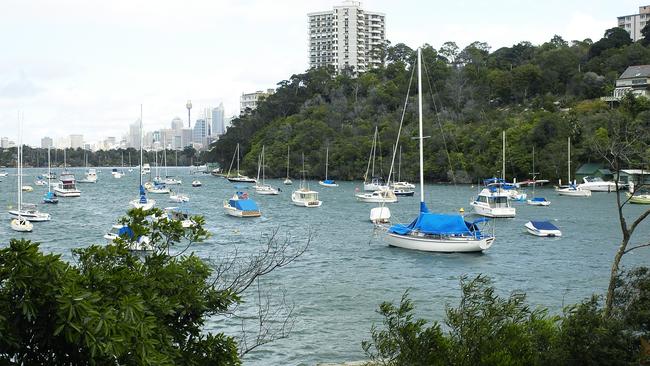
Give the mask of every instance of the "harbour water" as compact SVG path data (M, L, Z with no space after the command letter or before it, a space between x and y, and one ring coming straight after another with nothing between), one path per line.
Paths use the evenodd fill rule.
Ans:
M483 254L439 254L418 252L388 247L369 221L369 210L377 205L356 202L353 196L360 182L341 182L339 188L325 188L312 181L310 186L321 193L322 208L310 209L293 206L289 197L298 184L283 187L281 179L266 181L283 189L279 196L258 196L250 192L262 210L262 218L242 219L225 216L221 204L237 190L227 180L207 175L190 175L187 167L169 170L182 178L183 184L177 189L190 196L189 208L193 213L204 215L212 238L194 246L193 252L215 263L237 250L241 253L254 253L274 229L282 239L288 236L301 243L311 231L314 235L306 253L289 266L277 270L262 280L262 286L278 298L281 292L294 307L295 322L289 337L259 348L244 357L245 365L312 365L316 363L364 359L361 341L369 338L371 324L381 321L375 310L382 301L397 302L407 288L416 306L417 316L432 320L442 320L446 304L455 306L459 298L459 280L462 275L474 276L480 273L491 276L500 294L521 290L527 293L530 304L548 307L554 312L560 312L563 306L580 301L606 288L611 262L621 236L617 218L615 194L597 193L587 199L556 196L551 188L537 189L537 195L553 201L550 207L535 207L516 202L517 218L494 221L497 240L490 250ZM0 227L0 246L6 246L9 238L22 236L40 242L42 250L60 253L69 260L71 249L105 242L102 236L128 208L128 201L137 196L138 184L137 170L120 179L112 179L109 168L103 168L97 184L77 184L83 194L78 198L61 198L59 205L39 205L40 209L52 215L52 221L34 224L34 233L21 234L11 231L8 219ZM462 207L470 213L469 202L477 192L476 186L427 185L425 193L430 211L455 212ZM524 224L531 219L549 219L563 231L562 238L538 238L525 233ZM398 203L390 205L394 221L410 222L417 213L419 198L417 192L415 197L401 197ZM11 168L0 184L0 204L3 209L15 205L16 195L15 173ZM24 202L39 203L46 188L32 185L35 177L44 170L25 169L24 183L34 186L34 192L24 194ZM231 318L208 324L207 330L225 331L237 337L241 319ZM641 249L626 255L624 266L649 265L650 249ZM251 292L242 308L245 320L251 321L257 295ZM650 225L646 223L640 226L633 242L638 243L650 236ZM165 195L154 195L158 207L174 206ZM627 215L633 218L648 207L629 205ZM199 178L204 185L199 188L191 188L191 180ZM73 169L79 179L83 177L83 169Z

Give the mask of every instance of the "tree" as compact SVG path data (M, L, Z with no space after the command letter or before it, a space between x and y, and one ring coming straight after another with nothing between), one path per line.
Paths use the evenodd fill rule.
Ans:
M235 268L226 261L215 270L193 254L186 255L187 248L208 236L201 217L193 217L193 226L184 229L179 221L150 218L163 216L162 210L145 211L138 209L129 211L128 217L121 219L133 233L119 238L114 245L88 247L74 250L75 266L64 261L57 255L40 253L38 244L25 240L11 239L9 245L0 252L0 364L41 364L204 365L239 365L241 354L278 336L285 336L290 321L280 319L281 335L268 327L269 312L260 311L260 334L253 343L239 349L234 338L223 333L205 333L202 327L209 317L222 316L231 311L233 306L241 302L243 292L261 276L294 260L305 249L299 248L295 255L289 254L287 245L277 245L270 239L268 247L229 278L223 268ZM134 239L148 237L154 250L143 258L128 250ZM172 247L175 254L168 254Z
M648 46L650 43L650 24L647 24L642 28L641 33L643 37L640 41L643 46Z

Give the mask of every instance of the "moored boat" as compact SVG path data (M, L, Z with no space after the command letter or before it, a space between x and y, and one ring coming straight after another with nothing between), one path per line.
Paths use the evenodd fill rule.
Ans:
M562 236L560 229L555 226L555 225L548 221L531 221L526 222L525 227L527 232L533 235L543 237L558 237Z
M231 199L223 201L223 206L225 213L231 216L238 217L261 217L261 212L255 201L249 198L247 193L243 192L236 192Z

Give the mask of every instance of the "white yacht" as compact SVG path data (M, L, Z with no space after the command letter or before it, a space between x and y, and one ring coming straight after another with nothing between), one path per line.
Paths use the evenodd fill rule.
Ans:
M79 183L96 183L97 181L97 173L96 169L92 168L89 168L87 171L83 180L79 180Z
M599 177L583 177L583 183L579 184L577 188L594 192L614 192L618 189L615 183L610 181L605 181Z
M265 148L263 145L262 150L259 158L258 165L258 170L257 181L260 182L260 170L262 174L261 177L261 184L257 184L253 188L257 194L264 195L279 195L279 190L273 187L269 184L265 184L265 157L264 152Z
M150 171L149 164L142 164L143 158L143 132L142 109L142 105L141 105L140 128L140 162L139 166L140 170L139 179L139 197L134 199L129 202L130 205L137 209L149 210L155 206L156 201L152 199L147 198L145 189L143 185L143 176L145 173L145 168Z
M317 191L310 190L306 181L305 175L304 160L304 152L302 155L302 176L299 189L293 192L291 198L293 204L297 206L303 207L314 208L319 207L323 204L319 199Z
M23 218L28 220L31 222L37 222L50 221L51 217L49 213L40 212L35 204L22 203L21 208L14 210L8 210L9 215L15 218Z
M141 173L142 175L146 175L151 173L151 168L149 163L145 163L141 165L142 169L141 168Z
M516 214L516 209L510 205L510 194L498 184L493 184L491 183L481 190L476 199L470 203L476 213L482 216L497 218L513 218Z
M239 142L236 147L235 153L233 156L228 173L226 177L230 182L237 183L257 183L257 180L244 175L241 175L239 169L239 161L240 147ZM235 177L230 175L235 158L236 158L237 164L236 169L237 167L237 173Z
M111 173L112 175L115 179L119 179L123 177L124 175L125 174L121 171L117 171L119 170L117 168L113 168Z
M61 197L80 197L81 191L76 188L76 181L74 175L68 172L66 173L61 173L59 178L59 182L54 188L54 192L56 196Z
M372 203L395 203L399 201L393 189L390 189L385 186L383 188L370 192L362 192L355 194L356 199L361 202Z

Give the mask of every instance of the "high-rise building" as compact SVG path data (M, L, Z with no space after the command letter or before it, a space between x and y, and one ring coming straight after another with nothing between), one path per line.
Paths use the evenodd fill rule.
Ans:
M357 1L345 0L342 5L334 6L333 10L309 13L309 62L310 68L333 66L337 72L348 70L353 73L361 72L378 67L383 63L383 51L385 44L385 14L381 13L366 11L361 8L361 3Z
M267 89L266 92L262 91L258 91L251 93L242 93L240 100L240 115L245 114L257 108L258 103L263 99L274 93L276 91L273 89Z
M1 137L0 140L0 148L8 148L9 146L9 139L6 137Z
M181 145L181 149L187 146L188 146L192 145L193 137L193 129L189 128L185 128L181 130L181 140L180 138Z
M625 29L629 33L631 38L633 42L635 42L642 38L641 30L650 22L650 5L644 6L639 6L639 14L627 15L618 17L618 27Z
M197 119L194 126L193 131L193 142L205 146L206 144L206 138L208 135L208 125L206 119Z
M128 143L128 147L130 147L136 149L140 149L141 138L140 131L140 120L138 119L133 123L129 125Z
M181 130L183 127L183 121L181 118L177 117L175 117L171 122L171 129L174 130Z
M218 107L212 109L212 123L211 136L219 136L225 133L225 113L223 103L220 103Z
M43 137L41 140L41 148L49 148L53 147L53 139L49 137Z
M83 135L79 134L72 134L69 136L70 140L70 147L73 149L75 149L83 147L84 142L83 141Z

